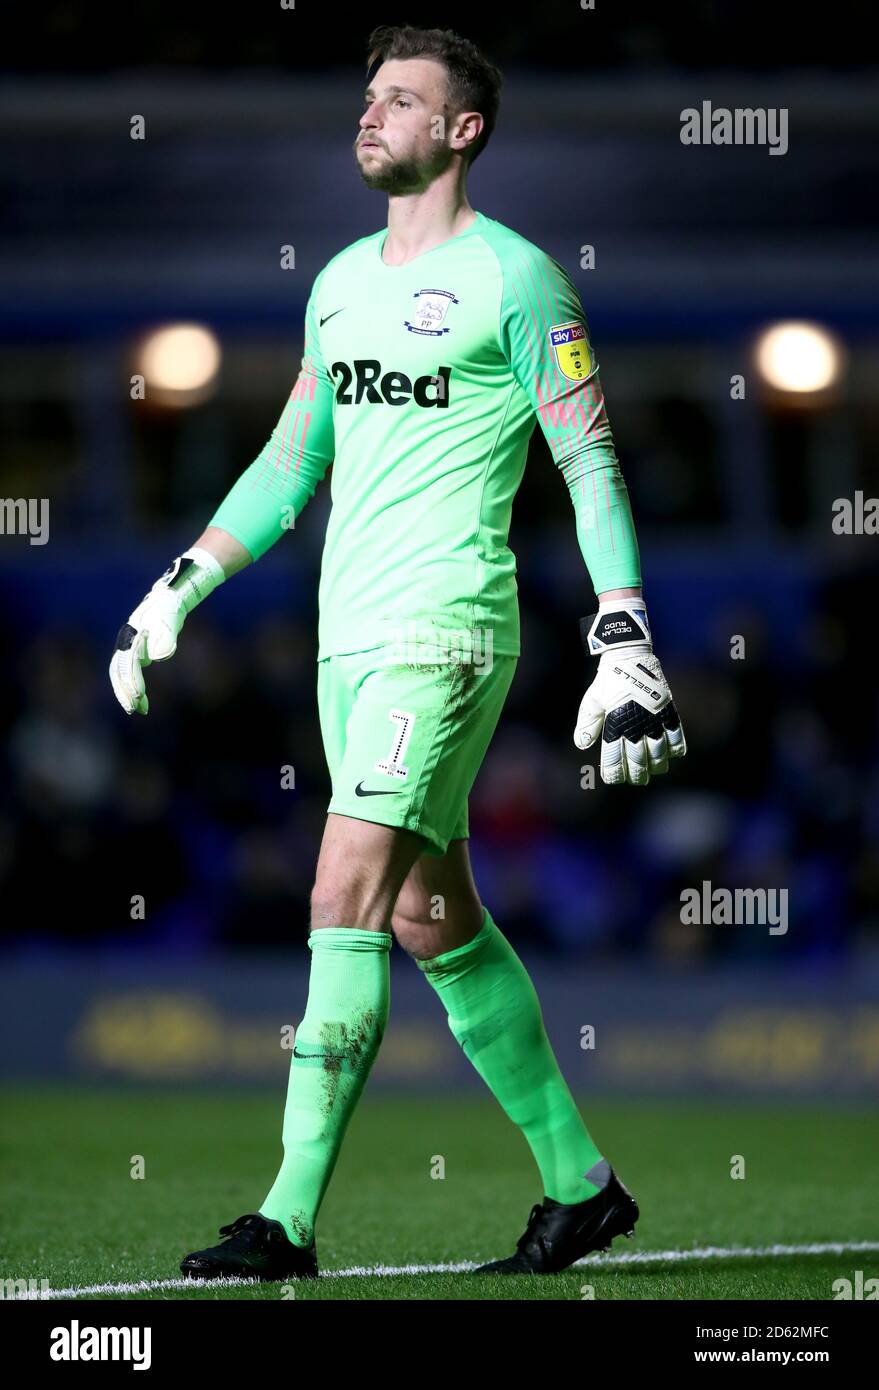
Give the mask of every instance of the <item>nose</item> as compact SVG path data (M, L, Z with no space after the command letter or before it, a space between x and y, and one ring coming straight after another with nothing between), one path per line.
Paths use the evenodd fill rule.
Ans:
M378 126L377 111L378 103L375 101L369 105L360 118L359 123L361 130L374 129Z

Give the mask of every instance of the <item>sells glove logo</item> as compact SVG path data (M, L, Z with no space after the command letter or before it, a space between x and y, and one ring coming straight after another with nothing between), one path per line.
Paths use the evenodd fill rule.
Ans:
M459 300L449 291L434 289L421 289L414 293L415 305L412 311L412 321L404 318L404 325L408 331L425 336L441 336L449 331L449 326L443 324L450 304L458 304Z
M571 321L550 327L549 340L554 350L558 367L566 378L577 381L587 378L593 370L593 365L585 327L582 322Z
M614 666L613 671L614 675L630 682L636 687L643 691L653 699L659 701L662 697L662 692L653 686L649 686L637 678L633 676L631 672L619 666ZM640 663L636 663L641 670L649 676L651 673Z
M440 366L435 375L424 375L412 381L405 373L398 371L384 371L378 360L360 359L351 363L335 362L330 369L333 376L339 378L335 402L340 405L367 403L401 406L412 400L419 407L447 408L449 403L449 381L452 370L451 366Z

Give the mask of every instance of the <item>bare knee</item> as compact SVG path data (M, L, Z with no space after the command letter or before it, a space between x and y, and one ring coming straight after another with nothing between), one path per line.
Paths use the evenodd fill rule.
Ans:
M430 959L437 954L441 954L445 947L441 945L437 948L437 939L436 924L428 924L420 920L409 918L396 909L391 918L391 929L399 945L416 960Z
M420 850L419 837L411 833L331 814L328 818L311 895L311 928L346 927L387 932L392 908L404 880Z
M337 865L331 874L317 874L310 896L311 928L344 927L388 932L396 884L388 881L388 877L371 866L352 863L340 872Z
M387 909L381 904L381 895L367 884L353 882L329 887L316 882L311 892L310 907L310 925L312 930L327 927L348 927L356 929L387 931Z
M391 928L396 939L406 952L416 960L429 960L468 943L479 932L483 918L483 910L477 898L447 915L442 900L430 899L414 905L398 900L391 919Z

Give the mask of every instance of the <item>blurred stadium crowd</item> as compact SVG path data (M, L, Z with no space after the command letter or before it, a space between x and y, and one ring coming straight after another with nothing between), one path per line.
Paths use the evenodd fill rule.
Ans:
M540 484L520 499L513 542L519 554L524 651L502 720L471 799L471 851L482 896L518 943L549 952L607 956L634 951L676 963L744 955L821 965L873 943L879 930L879 793L876 700L857 697L859 634L868 632L872 592L861 572L817 582L805 603L789 605L787 641L776 641L776 623L752 604L714 605L709 636L687 649L693 596L687 576L660 578L653 626L690 742L686 762L647 789L607 788L582 770L597 760L573 748L573 719L590 670L576 633L588 589L571 524L539 516ZM3 646L6 743L0 842L6 945L88 939L183 950L205 944L282 946L304 936L308 897L329 791L317 720L314 616L321 517L317 499L298 529L257 566L238 574L187 621L174 662L147 671L151 708L147 718L127 721L114 705L105 672L115 627L95 632L94 593L80 575L66 576L61 610L37 637L27 628L28 605L6 592ZM786 938L681 925L678 894L708 878L715 885L790 888L790 931ZM123 619L145 585L130 569L109 595ZM146 893L146 920L131 919L131 894ZM730 632L745 636L745 660L730 659ZM650 547L642 545L648 597L651 591ZM294 768L295 788L280 786L285 765ZM550 493L562 509L569 503L561 485ZM531 463L545 485L551 466Z

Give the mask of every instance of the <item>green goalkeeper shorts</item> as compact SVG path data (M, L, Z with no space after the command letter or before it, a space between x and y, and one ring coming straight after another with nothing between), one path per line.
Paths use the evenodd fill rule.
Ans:
M444 855L451 840L469 836L467 799L497 723L519 659L514 656L495 656L483 665L465 660L403 665L388 664L381 647L368 651L325 658L318 662L318 702L322 737L333 789L328 812L413 831L425 838L424 852Z

